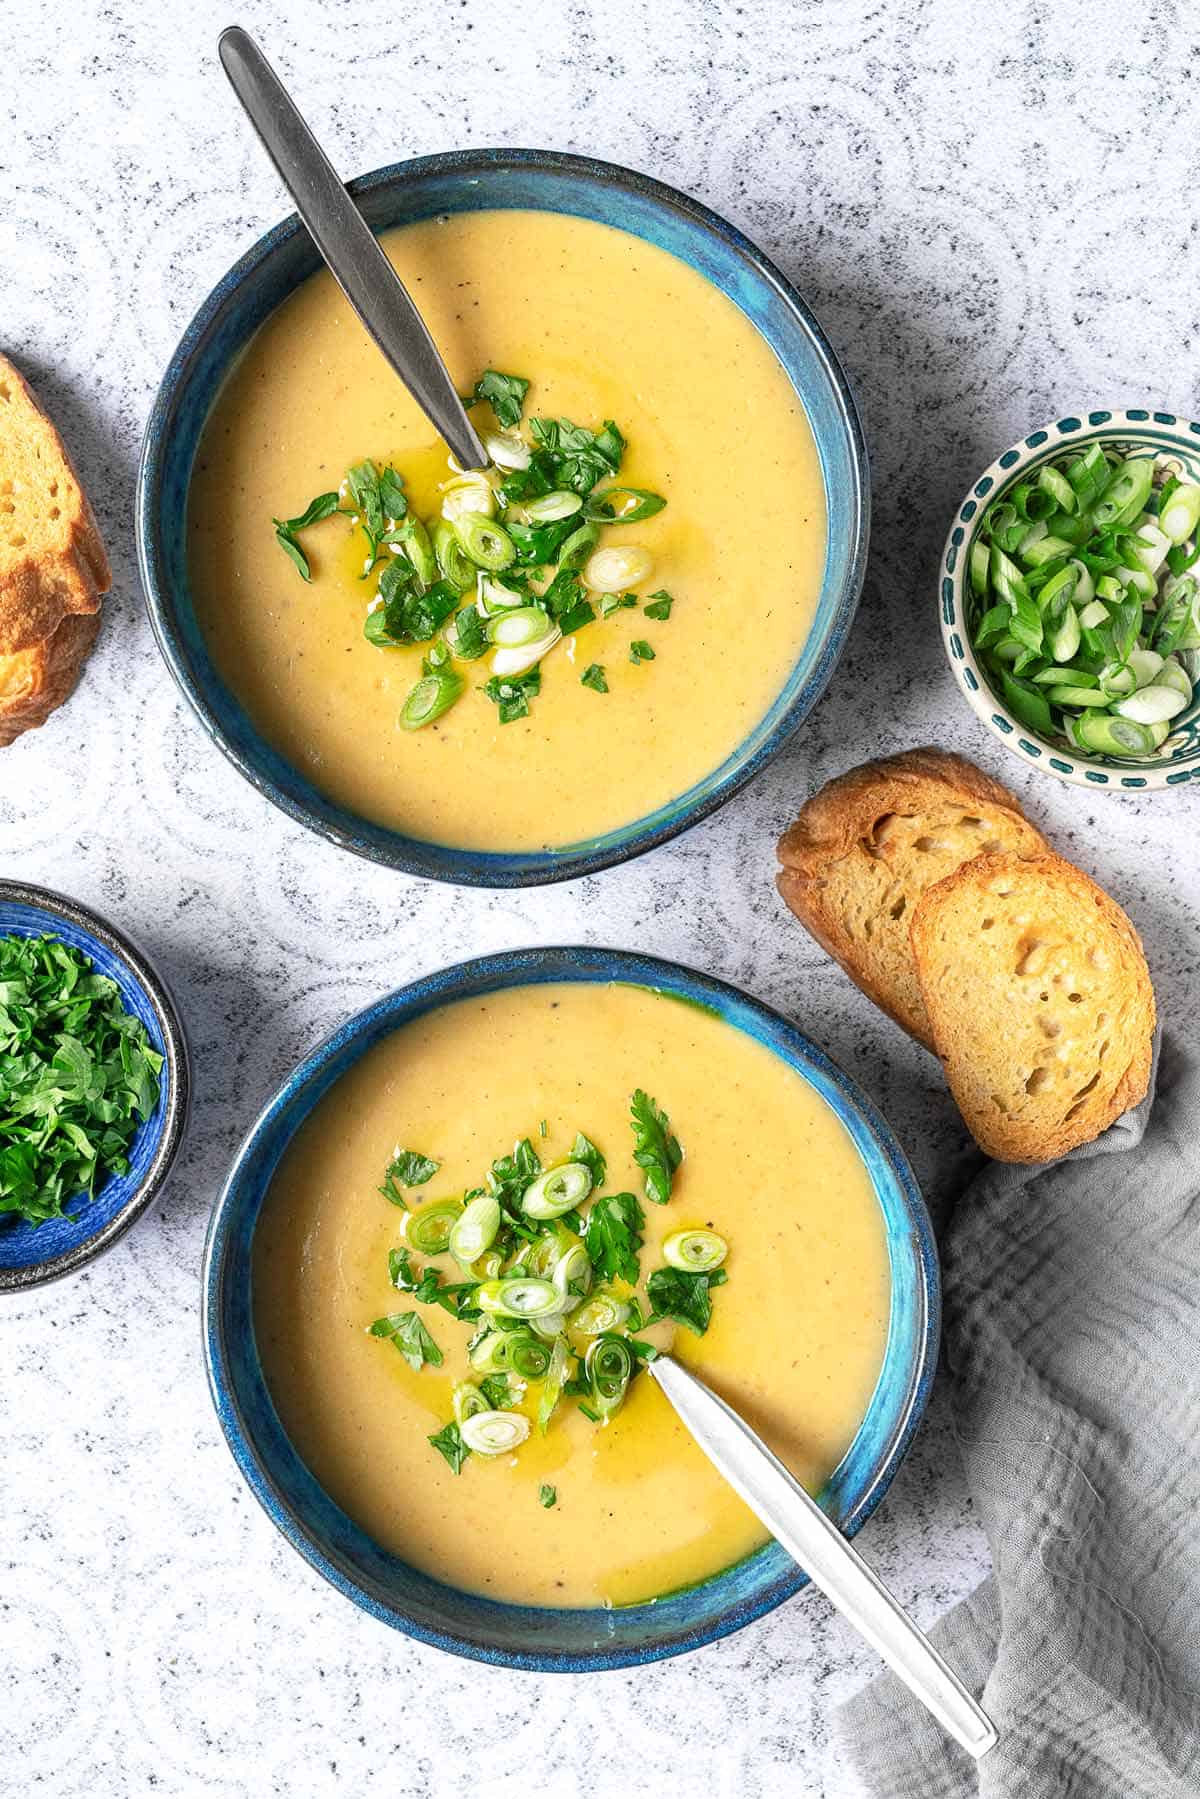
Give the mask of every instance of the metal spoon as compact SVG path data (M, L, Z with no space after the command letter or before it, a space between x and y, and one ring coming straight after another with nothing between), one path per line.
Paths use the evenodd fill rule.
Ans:
M276 74L250 36L238 26L224 30L217 45L223 68L334 278L389 363L434 425L464 469L485 467L489 459L420 313Z
M998 1741L997 1729L935 1649L833 1523L754 1431L707 1385L670 1356L658 1356L648 1368L687 1429L714 1466L818 1586L946 1730L973 1758L982 1758Z

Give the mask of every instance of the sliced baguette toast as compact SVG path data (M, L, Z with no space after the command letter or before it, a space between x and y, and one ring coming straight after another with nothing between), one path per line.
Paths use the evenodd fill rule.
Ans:
M1124 911L1074 865L1050 853L1029 858L1006 852L968 862L926 891L912 914L911 939L924 1001L951 1091L972 1134L987 1153L1004 1162L1051 1161L1094 1138L1147 1092L1156 1004L1140 940Z
M92 510L57 431L14 364L0 354L0 742L7 743L46 717L70 692L97 633L96 616L111 579L106 554Z
M70 695L99 631L99 616L94 614L72 614L65 617L51 637L31 647L0 658L0 748L10 744L25 731L40 725Z
M908 1032L933 1051L934 1042L913 959L909 931L913 910L926 889L975 856L1009 851L1032 856L1048 853L1047 843L1022 814L1015 796L964 758L929 747L870 762L828 782L809 801L779 843L778 889L793 913L863 991Z

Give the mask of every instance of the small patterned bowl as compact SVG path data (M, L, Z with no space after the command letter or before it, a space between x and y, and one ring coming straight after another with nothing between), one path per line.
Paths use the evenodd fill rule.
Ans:
M939 579L939 604L943 639L954 676L971 707L988 729L1025 762L1070 783L1113 791L1139 791L1180 786L1200 778L1200 699L1174 720L1172 733L1158 752L1145 758L1121 758L1099 753L1085 755L1064 741L1041 738L1015 718L990 686L969 641L967 626L969 558L985 510L1020 478L1026 478L1047 461L1097 442L1123 450L1149 449L1170 469L1200 482L1200 425L1165 412L1130 409L1093 411L1081 417L1067 416L1034 432L997 458L976 482L957 511L944 550Z
M650 1602L616 1609L546 1608L502 1603L440 1583L379 1547L325 1492L291 1445L267 1390L255 1340L251 1292L253 1238L264 1197L289 1140L333 1083L383 1037L435 1007L514 986L543 982L626 982L650 987L711 1010L788 1062L830 1106L851 1136L874 1187L886 1235L891 1273L891 1313L883 1366L865 1418L820 1499L845 1533L852 1536L880 1502L921 1419L936 1363L940 1309L938 1262L928 1215L905 1159L885 1121L853 1082L795 1027L753 999L718 981L675 964L627 952L582 947L496 953L431 975L386 996L351 1018L300 1063L268 1105L243 1144L212 1217L203 1270L203 1327L210 1382L218 1417L239 1468L266 1512L294 1548L342 1594L380 1621L422 1641L473 1659L523 1670L579 1672L643 1664L698 1647L762 1616L807 1584L807 1578L779 1545L773 1542L709 1580Z
M865 568L869 514L869 470L854 401L836 356L806 304L781 273L734 227L684 194L634 171L575 155L528 149L472 149L419 158L367 174L348 184L352 196L375 232L431 216L483 209L521 208L579 216L610 224L669 251L727 294L765 339L800 397L816 442L828 504L825 565L813 623L796 662L772 703L722 763L656 811L594 838L548 850L505 853L447 847L375 823L328 799L265 741L213 665L192 603L187 564L186 519L188 486L199 437L218 388L256 329L321 262L315 244L294 213L244 254L203 303L170 362L148 421L139 476L136 523L142 581L156 638L171 670L211 737L258 791L296 820L349 851L415 875L459 884L501 888L544 884L597 872L663 843L724 804L775 755L808 714L831 679L857 606Z
M75 1272L116 1242L149 1206L168 1176L186 1130L190 1088L187 1046L183 1028L167 988L141 953L120 933L82 905L43 889L14 882L0 882L0 936L52 936L88 955L96 971L117 981L125 1008L143 1021L154 1048L164 1056L159 1103L153 1115L141 1123L130 1148L128 1174L111 1178L92 1200L70 1205L77 1219L62 1218L34 1226L9 1215L0 1215L0 1292L31 1288Z

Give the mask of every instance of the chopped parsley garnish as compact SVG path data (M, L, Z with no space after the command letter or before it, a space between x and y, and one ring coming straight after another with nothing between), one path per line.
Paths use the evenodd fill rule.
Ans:
M439 517L423 520L411 511L400 471L366 458L349 469L338 491L321 494L296 518L272 520L278 543L306 582L312 574L300 533L337 512L362 533L366 548L359 579L375 578L362 630L367 641L383 650L433 644L417 681L403 700L397 723L405 731L426 729L459 703L470 682L452 664L476 661L492 652L490 678L477 685L497 707L501 725L527 718L540 688L540 663L561 642L614 612L639 606L637 593L597 591L648 582L653 564L649 551L637 545L602 546L604 527L651 519L667 504L662 495L616 482L627 442L613 419L595 429L563 417L535 416L522 423L530 382L524 377L488 368L464 404L488 403L501 430L486 437L488 452L498 459L485 470L457 471L443 485ZM643 609L649 618L669 618L672 597L660 589ZM580 679L596 693L609 691L602 664L592 663ZM520 595L526 612L506 626L498 615L513 606L504 592ZM629 652L634 664L655 660L650 644L637 639Z
M335 491L316 496L301 515L287 520L273 519L277 542L294 564L305 581L311 580L310 565L297 537L298 532L330 516L339 509L339 496Z
M475 1328L464 1345L469 1367L453 1387L453 1421L429 1439L457 1473L467 1453L502 1455L518 1448L535 1426L544 1435L562 1401L571 1400L589 1421L605 1426L623 1405L631 1381L662 1349L638 1333L666 1319L703 1335L711 1318L711 1291L724 1282L727 1242L709 1227L671 1230L660 1243L666 1266L655 1270L639 1298L645 1214L638 1196L628 1191L605 1192L609 1159L595 1139L578 1130L562 1158L545 1166L530 1136L491 1162L483 1181L458 1198L431 1202L404 1225L410 1244L434 1258L446 1254L462 1278L448 1280L434 1263L415 1265L409 1245L389 1251L388 1276L394 1288ZM643 1172L648 1198L667 1204L683 1152L665 1111L640 1087L630 1100L634 1160ZM373 1336L392 1342L414 1370L442 1366L442 1350L413 1310L377 1318L368 1328ZM405 1171L423 1174L440 1166L429 1157L398 1150L388 1176L405 1157ZM549 1127L543 1118L537 1127L544 1140Z
M645 489L615 485L592 493L584 506L584 515L588 520L612 522L617 521L627 524L641 521L655 515L665 507L666 501L662 496Z
M512 1405L517 1395L514 1394L508 1375L502 1373L484 1377L479 1383L481 1391L491 1409L503 1409Z
M443 1457L455 1475L460 1474L464 1462L472 1453L464 1443L457 1423L449 1422L438 1432L428 1436L428 1441Z
M410 1293L421 1303L439 1305L453 1316L465 1320L473 1320L479 1316L478 1308L471 1303L479 1283L475 1280L446 1283L437 1268L415 1269L408 1249L392 1249L389 1253L389 1280L398 1291Z
M530 384L527 379L489 369L477 380L471 402L484 401L490 404L497 421L503 429L510 430L521 422L525 398Z
M539 1487L539 1503L543 1508L548 1509L554 1507L557 1501L557 1489L552 1485L544 1483Z
M522 675L511 677L492 676L484 685L484 692L498 707L500 724L504 725L529 715L529 700L540 692L541 680L540 668L535 667Z
M639 1278L638 1250L643 1246L641 1232L645 1221L641 1206L633 1193L619 1192L600 1197L593 1202L586 1219L585 1244L593 1267L601 1279L609 1280L619 1277L634 1286Z
M381 603L368 613L364 625L364 634L370 642L382 648L429 642L460 605L460 594L448 581L440 580L425 589L410 564L398 557L390 562L380 578L378 598Z
M369 1327L370 1334L375 1337L390 1340L413 1369L419 1371L426 1363L440 1367L444 1358L437 1344L414 1310L378 1318Z
M670 1199L672 1178L682 1159L682 1151L678 1139L671 1131L669 1118L643 1090L637 1089L631 1100L631 1118L635 1135L635 1161L643 1171L646 1196L655 1204L664 1205Z
M637 596L631 593L618 594L614 593L606 593L601 595L598 602L601 616L606 617L621 609L634 609L637 605Z
M380 469L369 458L353 467L347 473L346 482L358 521L368 539L369 560L362 574L367 575L378 561L382 548L407 514L407 501L402 477L390 465Z
M661 1319L671 1319L684 1325L698 1335L704 1335L711 1318L711 1289L724 1283L728 1277L722 1267L706 1273L688 1273L670 1266L653 1271L647 1282L647 1293L654 1311L646 1322L652 1323Z
M592 1177L593 1191L598 1191L604 1184L606 1177L606 1162L602 1152L584 1133L578 1131L571 1149L570 1160L586 1167Z
M475 661L490 648L482 618L474 605L469 605L455 615L454 636L454 655L463 661Z
M158 1105L163 1057L153 1048L142 1020L126 1011L116 981L97 973L85 953L51 936L0 936L0 1214L14 1214L35 1225L65 1215L68 1201L93 1198L110 1177L128 1172L128 1151L141 1122L151 1116Z
M378 1190L393 1204L407 1210L407 1202L400 1187L415 1188L427 1184L438 1171L441 1163L415 1151L397 1148L384 1173L383 1181Z

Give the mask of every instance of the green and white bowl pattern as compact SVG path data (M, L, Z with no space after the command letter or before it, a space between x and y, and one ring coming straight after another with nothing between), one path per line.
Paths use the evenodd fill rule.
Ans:
M1172 788L1200 778L1200 698L1173 722L1172 734L1155 754L1139 758L1118 758L1101 752L1085 756L1064 741L1037 736L1014 717L990 686L969 642L966 620L969 599L967 576L972 545L987 508L1016 482L1067 451L1082 450L1095 441L1123 452L1150 448L1168 469L1200 482L1200 425L1167 412L1130 409L1093 411L1083 416L1067 416L1035 431L997 458L978 479L957 511L946 542L939 577L939 609L943 639L954 676L973 711L994 735L1023 760L1071 783L1115 791Z

